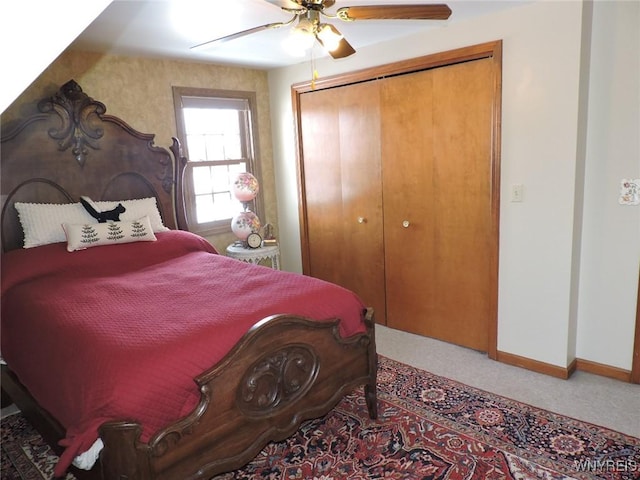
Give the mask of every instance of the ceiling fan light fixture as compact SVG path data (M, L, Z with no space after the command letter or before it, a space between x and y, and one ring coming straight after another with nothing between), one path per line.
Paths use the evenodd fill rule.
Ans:
M304 56L309 49L312 48L315 41L315 36L314 32L315 28L312 22L304 18L300 18L298 24L292 28L283 43L285 50L291 55L300 57Z
M317 36L324 48L330 52L335 51L340 45L340 43L343 38L343 36L336 28L329 24L322 24L318 26Z
M292 32L296 32L302 35L308 35L313 36L315 30L315 26L312 21L305 17L299 17L298 23L292 28Z

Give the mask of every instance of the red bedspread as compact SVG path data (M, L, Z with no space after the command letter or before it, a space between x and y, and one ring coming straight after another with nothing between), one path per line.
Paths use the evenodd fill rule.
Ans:
M266 316L279 313L295 314L320 320L341 318L341 334L346 337L364 331L362 316L363 304L352 292L326 282L300 275L247 264L219 255L205 240L186 232L173 231L157 234L158 241L100 247L69 253L63 243L6 253L2 260L2 357L41 404L67 428L66 449L55 472L62 473L77 454L87 449L97 438L97 428L105 421L125 418L138 420L143 426L143 441L147 441L153 433L191 411L199 399L193 378L219 361L251 326Z

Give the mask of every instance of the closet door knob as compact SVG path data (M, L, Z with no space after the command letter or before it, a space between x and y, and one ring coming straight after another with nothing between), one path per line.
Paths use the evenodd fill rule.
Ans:
M358 217L357 220L359 224L367 223L366 222L366 218L364 217Z
M402 225L404 228L408 228L410 226L410 222L408 220L404 220L402 223Z

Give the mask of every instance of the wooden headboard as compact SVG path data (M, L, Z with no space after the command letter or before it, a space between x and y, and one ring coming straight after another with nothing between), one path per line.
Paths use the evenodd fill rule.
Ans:
M22 247L23 235L14 202L55 203L77 202L82 194L96 200L120 200L155 197L165 225L170 228L186 228L182 194L182 175L186 161L182 156L178 141L174 137L171 151L153 145L155 135L138 132L121 119L107 114L105 105L89 97L75 81L71 80L62 86L56 94L39 102L37 113L15 124L13 128L2 128L0 158L2 213L1 224L2 250L6 251Z

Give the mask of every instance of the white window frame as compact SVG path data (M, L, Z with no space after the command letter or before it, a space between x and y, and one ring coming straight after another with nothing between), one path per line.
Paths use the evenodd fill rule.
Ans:
M246 171L252 173L262 186L258 160L256 113L256 92L210 89L172 86L178 136L187 160L184 173L183 191L185 212L187 218L188 230L205 235L221 234L231 232L231 217L205 223L198 223L196 217L196 197L194 191L192 168L196 166L221 165L231 165L243 161L246 165ZM242 158L228 160L194 161L190 160L183 112L183 108L199 104L205 108L210 105L234 108L243 104L248 106L240 130L242 138ZM251 210L264 220L261 190L253 203ZM238 212L243 209L239 207Z

